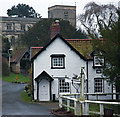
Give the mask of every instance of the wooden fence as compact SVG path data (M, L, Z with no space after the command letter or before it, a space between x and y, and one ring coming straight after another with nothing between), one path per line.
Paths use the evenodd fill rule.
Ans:
M59 107L66 107L68 112L71 108L72 109L74 110L74 114L77 115L89 115L89 113L95 113L97 114L104 115L104 109L103 105L107 105L105 104L110 105L116 105L120 106L120 102L114 102L100 101L92 101L90 100L80 101L75 97L79 97L77 95L73 94L74 95L70 94L71 95L66 94L68 95L60 95L59 100ZM100 108L99 112L94 112L97 110L95 110L92 112L90 112L89 108L89 104L98 104ZM72 101L72 106L71 104Z

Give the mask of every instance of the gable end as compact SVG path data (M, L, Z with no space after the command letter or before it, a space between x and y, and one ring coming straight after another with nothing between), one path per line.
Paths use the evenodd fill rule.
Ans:
M49 43L36 54L31 60L31 61L35 61L33 60L36 59L39 54L43 51L46 50L47 47L53 42L54 42L54 40L58 38L58 37L66 43L71 49L72 50L77 54L81 57L79 58L81 58L86 61L88 60L82 55L74 48L59 34L58 34L49 42L51 43Z

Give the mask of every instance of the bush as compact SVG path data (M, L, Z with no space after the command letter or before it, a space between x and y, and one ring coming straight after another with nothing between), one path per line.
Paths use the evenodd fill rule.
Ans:
M8 64L8 60L4 57L2 57L2 76L9 76L10 74L10 70Z

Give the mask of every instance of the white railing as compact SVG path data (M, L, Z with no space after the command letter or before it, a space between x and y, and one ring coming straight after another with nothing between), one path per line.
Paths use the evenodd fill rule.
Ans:
M116 94L118 94L119 95L119 99L120 99L120 93L88 93L84 93L85 97L88 96L95 96L96 98L94 99L99 100L99 96L105 96L110 95L116 97ZM66 94L62 96L67 96L71 97L71 96L75 98L80 97L80 93L75 93L71 94ZM115 99L116 99L116 98L115 97ZM111 98L111 100L112 100L112 99Z
M79 115L77 111L77 109L78 103L77 105L78 100L75 98L71 98L66 96L62 96L62 94L59 98L59 107L66 107L68 112L71 108L72 109L74 110L74 114L77 115ZM70 101L73 101L74 102L74 106L70 106ZM67 104L63 103L63 99L66 99Z
M97 101L98 99L99 101L99 96L105 96L110 95L114 97L112 98L116 100L116 94L118 94L119 95L119 99L120 99L120 93L84 93L85 96L90 96L88 95L93 96L95 96Z
M100 108L99 112L96 113L102 115L104 114L104 109L103 105L105 104L110 105L116 105L120 106L120 102L113 102L99 101L90 101L92 100L79 101L78 99L74 98L74 95L72 98L72 94L68 95L60 95L59 100L59 107L66 107L68 112L71 108L72 109L74 110L74 114L77 115L89 115L90 111L89 110L89 104L91 103L95 104L99 104ZM71 106L70 102L72 101L73 102L73 106ZM65 102L64 104L64 100L66 100ZM91 113L93 113L92 111Z

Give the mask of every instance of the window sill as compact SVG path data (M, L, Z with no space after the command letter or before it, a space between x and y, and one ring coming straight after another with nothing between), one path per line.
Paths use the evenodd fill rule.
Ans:
M96 94L102 94L105 92L93 92ZM106 94L104 94L104 95L105 95Z
M51 69L65 69L65 67L51 67Z
M96 68L103 68L105 66L93 66L94 70Z
M69 94L71 93L69 92L59 92L60 95Z

